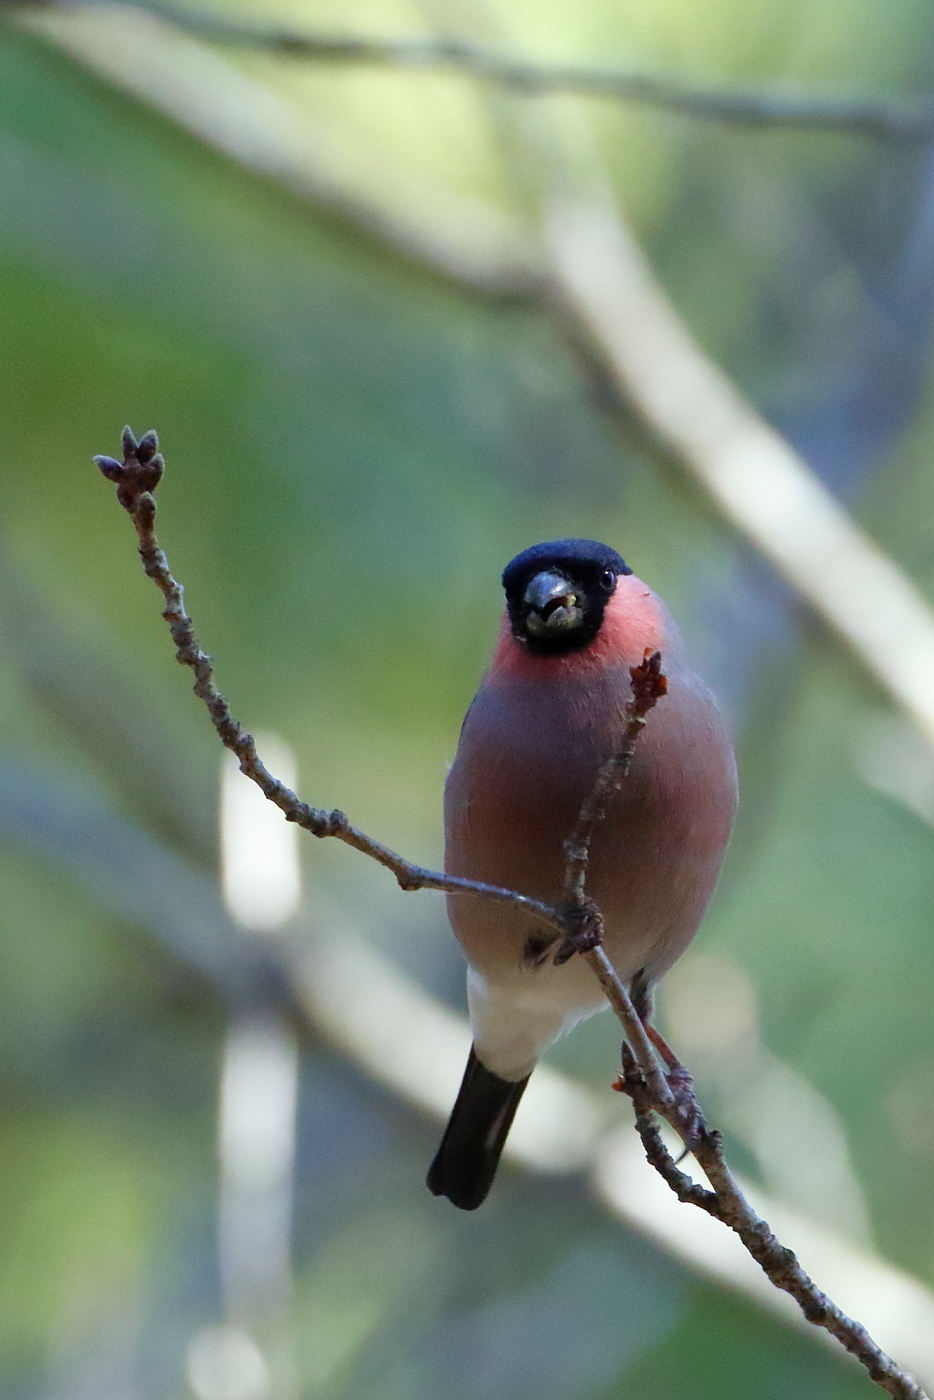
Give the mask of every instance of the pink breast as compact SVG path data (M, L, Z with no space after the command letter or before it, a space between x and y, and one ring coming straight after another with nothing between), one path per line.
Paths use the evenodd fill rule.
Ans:
M588 886L607 918L608 950L623 977L647 963L659 976L684 949L697 928L716 881L735 806L735 767L730 744L712 694L684 665L679 637L659 600L635 577L621 579L597 641L588 650L555 657L532 656L503 628L494 661L469 712L446 790L446 866L451 872L504 885L547 900L560 899L564 867L563 842L571 832L598 767L619 743L630 693L629 667L641 660L646 648L661 648L670 691L651 714L639 741L631 772L594 839ZM492 973L519 966L529 921L479 901L457 898L450 901L451 922L473 965Z

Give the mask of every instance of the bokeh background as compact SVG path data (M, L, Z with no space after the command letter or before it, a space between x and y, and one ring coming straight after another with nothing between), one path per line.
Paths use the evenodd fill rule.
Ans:
M121 424L158 429L168 460L158 528L234 711L249 727L277 733L294 751L301 790L420 862L438 865L443 774L498 623L500 569L521 547L560 534L607 539L667 598L735 726L743 790L740 820L715 905L661 1006L738 1167L776 1199L934 1289L933 754L865 669L611 392L580 337L535 281L542 257L536 222L550 148L614 192L675 304L703 346L924 592L934 591L930 322L934 301L934 168L929 148L818 130L749 129L610 100L510 96L461 74L315 62L210 41L142 11L104 6L3 10L0 30L0 1393L15 1400L262 1400L263 1396L369 1400L850 1399L876 1392L851 1365L741 1292L722 1288L609 1212L585 1173L538 1174L507 1166L481 1213L461 1216L422 1186L439 1127L343 1050L334 1029L292 1005L279 964L352 931L427 995L463 1010L463 968L437 895L402 895L385 873L343 848L304 841L302 906L275 935L241 929L219 897L219 746L172 655L155 591L138 569L130 526L89 460L118 449ZM309 32L463 36L546 62L612 63L726 89L927 98L934 82L934 16L921 0L708 1L490 0L489 8L430 0L261 0L211 13ZM230 1187L235 1087L242 1065L284 1135L264 1207ZM618 1061L615 1027L604 1017L552 1052L552 1066L604 1093Z

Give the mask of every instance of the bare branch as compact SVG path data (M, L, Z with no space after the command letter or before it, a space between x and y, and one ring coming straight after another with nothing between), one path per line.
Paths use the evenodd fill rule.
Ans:
M742 90L728 90L628 68L531 61L464 40L440 37L395 38L293 30L278 26L239 21L196 8L156 3L135 5L200 38L221 44L259 49L319 63L389 67L419 71L445 70L463 74L523 96L562 93L623 101L665 109L695 118L748 127L776 127L835 131L881 141L922 142L934 137L934 102L928 99L904 102L882 98L855 98Z
M594 948L581 950L582 955L596 975L623 1030L626 1045L631 1047L639 1068L639 1072L651 1095L653 1106L667 1117L679 1120L678 1130L684 1137L687 1146L691 1146L690 1135L690 1123L696 1116L689 1106L682 1105L676 1098L654 1052L645 1027L634 1006L629 992L619 977L601 945Z
M585 891L593 834L606 815L610 802L628 776L636 744L650 710L667 693L667 680L661 670L661 653L647 650L642 663L630 669L633 695L626 707L626 723L620 748L600 768L579 815L576 828L563 845L567 863L564 882L567 915L575 925L574 932L564 939L553 960L560 965L576 953L582 955L592 968L624 1030L626 1041L632 1048L645 1082L650 1086L654 1101L670 1113L676 1107L674 1098L631 997L602 948L603 920L599 910Z
M258 756L252 737L235 721L215 683L211 658L201 650L184 606L183 589L173 577L154 533L156 507L153 493L165 468L155 432L148 432L138 441L127 427L123 431L123 462L103 455L94 459L104 476L116 484L118 499L134 521L144 570L161 590L178 661L194 670L196 695L204 702L221 741L237 756L241 769L289 819L318 837L333 836L390 868L403 890L430 888L487 898L528 911L560 936L559 961L580 952L596 974L624 1031L623 1072L614 1087L633 1098L637 1125L648 1159L679 1198L704 1210L732 1228L775 1286L793 1296L810 1322L827 1330L863 1364L872 1380L898 1400L929 1400L922 1388L873 1342L863 1326L845 1315L816 1285L745 1200L724 1160L720 1135L707 1126L690 1090L690 1077L657 1034L644 1026L630 996L600 945L603 924L601 912L585 893L591 838L615 791L628 773L636 742L648 712L667 690L659 653L648 654L640 666L632 668L633 695L628 707L623 746L599 771L567 848L566 903L558 909L513 891L419 868L351 826L343 812L312 808L269 773ZM694 1155L713 1189L709 1192L681 1171L666 1149L653 1120L655 1112L666 1119ZM664 1074L651 1046L656 1042L668 1062L669 1076Z
M826 1329L862 1364L873 1381L898 1400L928 1400L925 1392L915 1379L903 1370L875 1343L860 1323L848 1317L821 1291L800 1265L793 1251L782 1245L745 1199L725 1161L720 1134L703 1123L691 1150L714 1190L707 1191L681 1172L665 1147L653 1119L653 1113L660 1111L680 1134L680 1126L656 1102L632 1056L624 1050L624 1071L616 1086L632 1098L636 1111L636 1125L649 1161L681 1201L698 1206L732 1229L775 1286L793 1296L809 1322Z
M159 546L154 529L156 510L154 491L165 469L155 432L147 432L138 442L128 426L123 433L123 462L103 455L94 459L104 476L116 484L118 500L132 517L139 539L139 551L146 574L159 586L165 600L163 615L170 627L179 663L190 667L195 674L194 692L204 703L222 743L236 755L242 772L292 821L318 838L335 837L391 870L403 890L429 889L477 895L524 909L563 935L568 931L567 921L552 907L517 892L418 867L352 826L343 811L312 808L271 774L260 759L253 739L232 716L226 701L214 682L213 660L200 647L184 603L184 590L171 574L165 554Z
M630 668L634 694L626 709L627 723L621 748L599 769L592 789L582 808L575 830L564 844L567 865L565 875L565 895L570 903L581 906L585 903L585 884L593 834L604 819L610 802L628 775L638 738L646 722L646 715L667 692L667 680L661 670L661 653L647 650L643 662L637 667Z

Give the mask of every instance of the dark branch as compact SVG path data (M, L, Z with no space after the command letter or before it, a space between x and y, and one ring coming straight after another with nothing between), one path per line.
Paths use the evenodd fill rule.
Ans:
M433 38L387 38L297 31L278 26L236 21L210 12L169 4L137 5L207 41L265 50L318 63L390 67L419 71L445 70L460 73L522 95L561 93L618 100L666 109L692 117L748 127L776 127L834 131L884 141L924 142L934 137L934 103L929 99L904 102L882 98L854 98L724 89L625 68L571 64L536 63L459 39Z
M628 771L636 742L648 712L666 691L659 653L648 654L641 665L632 669L633 695L629 704L622 748L599 770L572 837L567 841L566 902L562 908L551 907L517 892L421 869L351 826L343 812L312 808L269 773L257 755L254 741L233 718L215 683L211 659L199 646L179 586L155 537L155 490L165 468L154 431L138 440L128 427L123 432L123 461L101 455L94 459L103 474L117 486L117 498L133 519L145 572L158 586L165 601L163 613L172 633L178 661L195 672L194 692L205 704L221 741L237 756L241 770L294 822L318 837L334 836L389 868L403 890L430 888L492 899L528 911L560 937L559 958L581 952L593 969L624 1029L623 1072L615 1087L633 1098L637 1125L648 1159L681 1201L700 1207L733 1229L775 1286L792 1295L809 1321L828 1330L862 1363L873 1381L899 1400L928 1400L922 1388L874 1343L861 1324L847 1317L815 1284L744 1199L724 1160L720 1135L707 1127L690 1091L690 1078L654 1031L647 1030L601 945L602 916L585 891L591 836ZM693 1154L714 1189L706 1190L681 1171L666 1149L652 1115L664 1116ZM652 1048L653 1039L668 1060L669 1076L665 1075Z

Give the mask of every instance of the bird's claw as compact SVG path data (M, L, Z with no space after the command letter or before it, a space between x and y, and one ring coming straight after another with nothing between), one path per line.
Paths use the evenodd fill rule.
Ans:
M710 1136L710 1131L694 1093L692 1077L684 1065L675 1059L665 1072L665 1080L672 1095L673 1103L665 1115L676 1129L686 1148L678 1161L691 1152ZM640 1103L650 1108L656 1108L634 1055L628 1044L623 1044L623 1071L612 1087L619 1092L628 1094L639 1108Z
M564 910L568 931L560 941L553 958L553 965L561 966L568 962L574 955L589 952L602 945L604 929L603 919L599 909L593 901L585 898L583 903L571 905Z
M703 1113L694 1093L692 1076L682 1064L678 1063L666 1072L665 1078L674 1099L674 1111L679 1132L685 1145L685 1155L690 1152L702 1142L709 1131Z
M536 968L543 966L548 960L549 954L558 940L558 935L537 932L529 935L525 942L522 957L524 965Z

